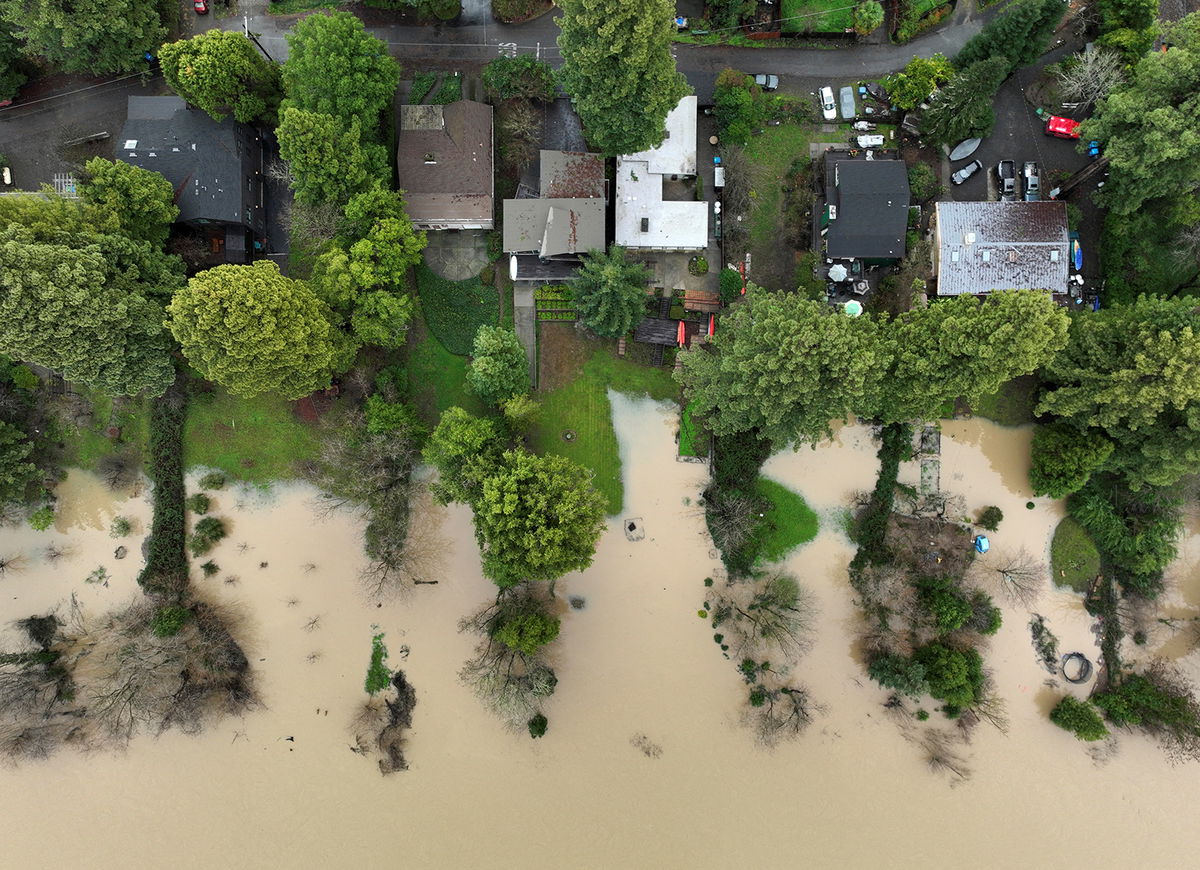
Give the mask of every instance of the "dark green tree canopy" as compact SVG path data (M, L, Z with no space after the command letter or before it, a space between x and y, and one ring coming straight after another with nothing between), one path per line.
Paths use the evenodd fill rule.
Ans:
M467 374L467 385L478 395L490 404L501 404L513 397L528 392L530 385L529 364L525 349L515 332L507 328L495 326L481 326L475 336L471 365Z
M239 121L248 123L257 120L274 121L281 95L279 68L265 58L256 46L241 32L218 30L205 31L191 38L163 45L158 54L164 77L173 91L189 103L202 109L215 119L219 121L231 113Z
M577 312L584 323L599 335L613 338L628 334L644 315L648 283L652 276L644 265L628 262L623 248L614 245L606 252L590 251L572 287Z
M22 45L15 35L11 24L0 18L0 100L13 99L17 94L19 89L28 78L22 66Z
M950 80L954 74L954 67L944 55L938 53L929 58L915 57L899 72L887 76L881 81L891 102L906 111L910 111L928 99L938 87Z
M1068 9L1062 0L1017 0L1007 6L978 33L970 39L954 59L955 66L964 69L978 62L998 55L1007 58L1007 68L1001 80L1018 68L1033 63L1046 50L1051 36Z
M311 204L326 202L341 203L367 188L377 168L376 155L362 147L359 122L356 118L345 128L336 117L285 106L282 112L280 125L276 132L279 142L280 154L289 164L292 174L292 186L298 200ZM367 149L377 149L372 144Z
M338 353L328 308L304 283L282 276L273 261L260 260L249 266L223 265L197 274L176 294L168 307L169 327L181 346L184 356L204 377L219 383L235 395L251 397L271 392L293 400L326 386Z
M29 458L35 448L19 427L0 420L0 506L10 502L23 500L28 486L37 480L39 473L37 467Z
M483 479L492 473L499 461L502 447L497 427L491 420L476 418L461 408L453 407L443 412L437 426L427 441L423 451L424 459L437 469L440 478L431 487L431 491L443 504L455 501L473 505L480 497Z
M15 35L25 43L26 53L42 57L64 72L93 74L124 73L147 69L145 51L156 52L168 32L162 23L158 5L140 0L1 0L0 16L13 27Z
M564 61L558 79L572 98L592 147L609 155L627 154L660 145L665 137L665 117L690 90L682 74L678 73L670 49L670 36L675 10L670 0L646 0L637 4L620 0L561 0L561 33L557 41Z
M990 134L995 122L993 103L994 96L1009 73L1009 60L1002 55L974 62L957 73L933 95L921 123L923 134L937 144L953 144L967 138L984 137Z
M1086 484L1092 473L1104 467L1113 451L1113 443L1097 431L1082 430L1065 421L1038 426L1034 433L1030 481L1034 494L1061 498L1079 490Z
M77 237L58 243L42 243L27 229L12 227L0 233L0 353L55 370L68 380L82 383L113 395L160 394L174 379L169 338L162 326L162 307L139 293L129 275L115 275L113 266L100 247Z

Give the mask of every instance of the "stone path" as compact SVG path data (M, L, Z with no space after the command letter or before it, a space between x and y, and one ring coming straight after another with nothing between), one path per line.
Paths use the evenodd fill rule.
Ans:
M536 359L536 310L533 294L533 285L528 282L521 282L514 285L513 299L514 303L514 329L526 350L529 366L531 384L536 390L537 384Z
M437 274L450 280L461 281L477 275L488 264L487 247L487 230L463 230L461 231L432 231L427 233L428 243L424 251L424 257L429 268Z

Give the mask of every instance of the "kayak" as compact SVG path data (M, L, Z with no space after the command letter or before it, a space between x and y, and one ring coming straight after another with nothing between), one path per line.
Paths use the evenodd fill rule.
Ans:
M1072 240L1072 251L1074 267L1076 271L1081 271L1083 264L1083 258L1081 246L1078 240Z
M950 152L949 159L952 161L962 160L974 153L983 140L979 138L972 138L961 142Z

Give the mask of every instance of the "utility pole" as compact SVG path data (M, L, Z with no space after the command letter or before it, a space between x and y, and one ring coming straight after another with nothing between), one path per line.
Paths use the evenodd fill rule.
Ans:
M258 38L259 34L251 32L248 25L248 15L243 14L243 21L244 33L247 38L251 39L262 52L267 59L273 63L273 59L267 51L262 45Z

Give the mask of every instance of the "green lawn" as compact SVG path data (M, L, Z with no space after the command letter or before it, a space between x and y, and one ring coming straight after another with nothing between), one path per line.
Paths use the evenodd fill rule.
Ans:
M103 434L110 420L113 399L102 393L81 388L75 388L92 403L94 414L90 425L78 428L63 424L60 431L60 438L64 445L62 459L65 466L94 470L102 457L126 448L132 448L145 455L149 437L149 402L143 397L125 400L122 411L117 415L115 422L121 430L121 441L115 444Z
M1085 594L1091 582L1100 573L1100 559L1096 546L1085 529L1071 517L1066 517L1057 525L1051 547L1052 578L1056 584Z
M190 401L184 433L185 468L210 467L224 471L229 478L257 484L267 484L275 480L295 478L297 464L314 456L319 448L319 439L314 427L295 417L292 403L275 396L241 399L218 388L215 392L194 395Z
M842 0L781 0L782 31L786 33L829 33L840 32L853 26L853 8L842 8L853 5ZM795 18L795 16L812 16L803 18Z
M745 154L756 166L752 212L750 216L748 233L752 245L778 245L779 222L783 201L782 183L794 160L800 157L807 159L809 144L822 136L840 138L839 134L819 134L810 126L793 123L785 123L778 126L766 127L761 135L752 136L745 149Z
M429 331L419 316L412 326L408 349L408 374L411 399L420 418L431 428L436 425L442 412L451 407L460 407L477 416L492 413L485 403L467 389L465 379L469 365L467 357L451 354Z
M538 453L564 456L592 470L596 488L607 498L609 514L618 514L623 504L623 490L618 442L612 420L612 409L606 393L608 388L632 395L647 395L656 399L673 399L679 394L668 370L643 366L615 357L609 349L598 349L588 359L577 376L561 388L535 397L542 403L539 421L531 435L533 449ZM567 430L575 434L571 441L564 440L563 435Z
M706 458L709 454L711 442L708 432L704 429L702 423L693 416L693 403L689 402L682 410L681 417L679 443L679 456Z
M807 504L802 496L767 478L759 477L756 483L756 492L771 503L772 507L767 510L764 520L766 524L759 551L758 562L773 562L781 560L797 547L811 540L816 536L819 524L817 515Z
M430 332L452 353L465 356L471 353L476 332L481 325L496 325L499 318L499 296L494 286L485 286L476 278L455 282L438 276L423 263L419 263L415 269L417 287L423 313Z
M1037 383L1036 377L1029 375L1016 378L1002 385L997 393L982 398L971 406L973 413L1002 425L1015 426L1034 422L1035 394Z
M285 15L294 14L314 9L336 9L342 5L338 0L271 0L268 4L268 13L275 15Z

